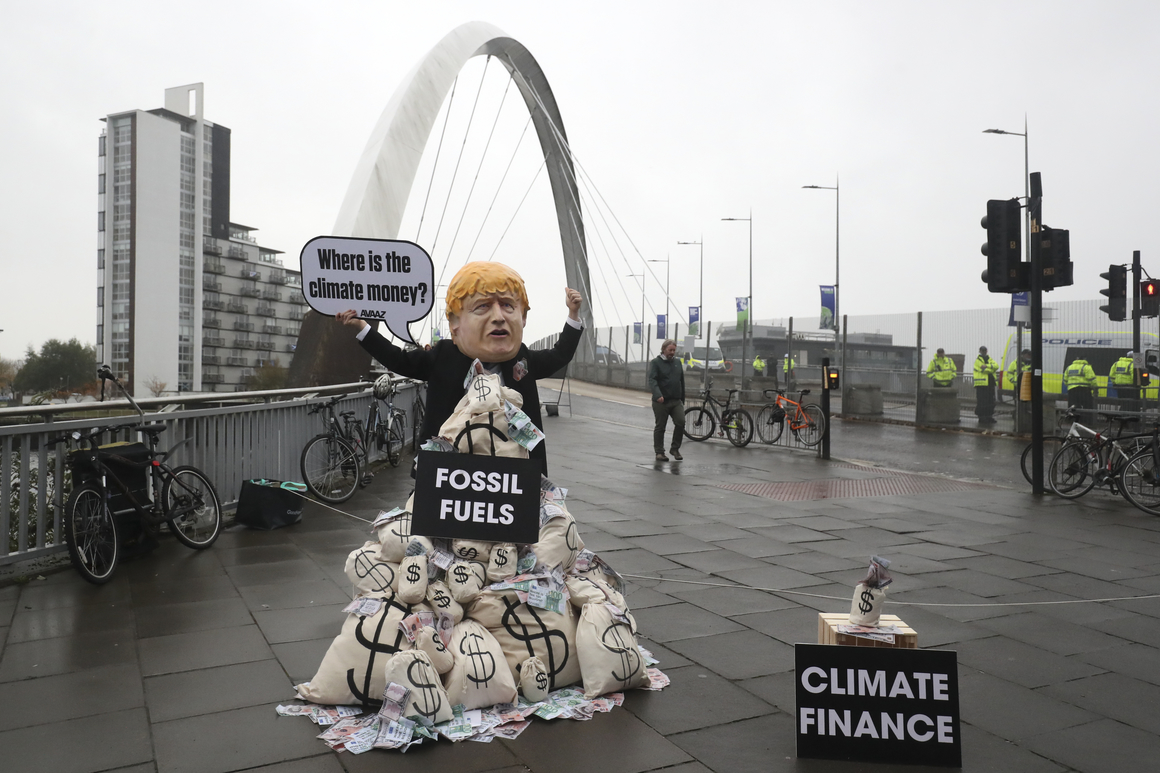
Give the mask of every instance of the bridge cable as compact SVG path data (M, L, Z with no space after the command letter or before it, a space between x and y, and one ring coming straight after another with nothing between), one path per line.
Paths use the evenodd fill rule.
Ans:
M436 156L433 163L431 175L415 237L416 243L420 243L421 230L424 219L436 172L443 142L456 91L458 75L453 82L450 95L448 102L448 108L444 116L445 120L441 132L439 142L437 146Z
M524 138L528 128L532 123L533 117L530 113L522 132L498 186L478 231L467 258L469 262L493 208L507 178L509 172Z
M547 159L546 156L544 160L538 168L520 202L500 237L494 249L487 259L489 262L493 259L507 233L527 198L534 184L543 170L546 164Z

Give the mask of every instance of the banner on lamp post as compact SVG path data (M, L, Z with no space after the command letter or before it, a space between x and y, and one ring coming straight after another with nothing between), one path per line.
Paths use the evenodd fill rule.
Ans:
M640 344L642 339L642 329L643 323L639 322L633 322L633 344Z
M700 307L689 307L689 317L688 315L689 325L688 334L695 337L699 337L699 325Z
M667 338L667 315L663 314L657 314L657 340L663 340Z
M737 324L736 329L739 331L744 331L747 325L749 316L749 299L746 297L736 297L737 317Z
M821 299L821 305L819 329L832 330L838 330L838 325L836 315L835 304L836 300L835 287L831 285L820 285Z

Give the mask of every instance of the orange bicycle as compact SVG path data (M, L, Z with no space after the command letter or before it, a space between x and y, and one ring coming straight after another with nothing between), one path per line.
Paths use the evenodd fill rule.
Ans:
M795 438L805 446L812 447L819 443L825 430L825 417L819 406L812 404L802 406L801 401L811 391L807 389L800 390L798 400L793 400L785 396L785 390L768 389L762 391L768 400L772 393L776 393L771 402L765 405L758 414L756 424L757 432L761 441L767 444L774 444L780 439L787 423Z

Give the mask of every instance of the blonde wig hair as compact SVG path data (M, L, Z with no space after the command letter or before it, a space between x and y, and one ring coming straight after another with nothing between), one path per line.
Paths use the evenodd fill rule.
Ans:
M530 308L523 279L514 269L503 264L487 261L475 261L465 264L453 277L448 287L446 299L446 315L450 319L453 315L457 316L462 310L464 300L474 295L488 295L505 291L513 293L522 301L525 314Z

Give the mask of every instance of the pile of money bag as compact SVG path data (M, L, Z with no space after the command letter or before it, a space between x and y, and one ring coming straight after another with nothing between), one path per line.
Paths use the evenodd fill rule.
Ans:
M402 713L438 724L452 719L452 705L472 709L517 702L519 694L531 703L562 687L581 683L586 698L649 685L649 677L637 643L637 626L623 595L623 579L595 554L586 550L565 500L567 491L542 477L539 540L531 545L431 538L411 534L413 495L404 507L380 514L373 527L376 537L350 553L344 568L355 589L346 620L311 681L296 686L300 698L318 704L357 704L377 710L390 683L409 689ZM466 394L453 414L424 449L528 458L528 449L544 437L523 412L520 393L502 386L499 375L472 373Z

